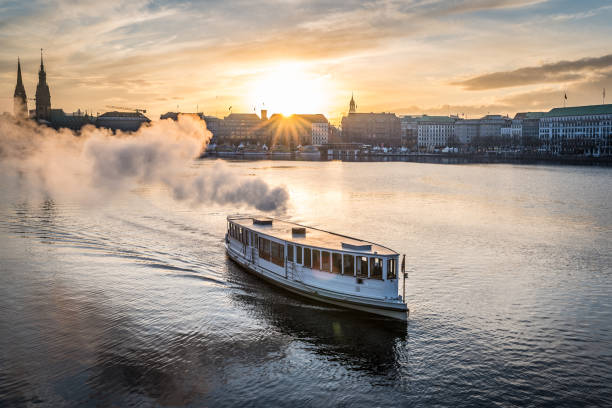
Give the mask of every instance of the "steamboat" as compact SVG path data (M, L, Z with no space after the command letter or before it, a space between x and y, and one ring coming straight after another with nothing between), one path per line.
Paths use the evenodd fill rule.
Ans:
M225 247L229 257L252 273L275 285L308 298L334 305L402 320L407 320L409 311L405 302L405 285L404 260L399 274L399 254L391 249L369 242L273 218L253 216L228 216ZM400 277L402 282L402 295L398 294Z

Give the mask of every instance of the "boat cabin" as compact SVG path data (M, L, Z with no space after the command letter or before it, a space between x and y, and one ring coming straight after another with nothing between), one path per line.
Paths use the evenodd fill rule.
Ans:
M372 243L345 236L276 219L260 217L235 216L228 218L226 241L232 249L241 253L245 260L279 276L313 286L348 294L388 299L398 298L398 262L399 254L388 248Z

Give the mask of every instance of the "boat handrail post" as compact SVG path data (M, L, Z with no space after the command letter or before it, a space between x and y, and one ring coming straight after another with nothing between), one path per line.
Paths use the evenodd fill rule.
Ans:
M406 302L405 297L405 293L406 279L407 275L405 271L405 259L406 255L404 254L403 253L402 264L401 263L402 277L403 286L402 295L402 301L405 302Z

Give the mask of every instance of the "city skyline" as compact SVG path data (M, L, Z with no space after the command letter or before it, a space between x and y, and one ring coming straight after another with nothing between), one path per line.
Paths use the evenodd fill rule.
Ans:
M4 91L0 111L12 111L17 60L19 56L27 95L34 96L40 47L45 48L45 61L54 107L104 112L108 104L148 109L153 117L170 110L193 111L197 108L209 115L226 116L231 105L234 112L251 112L266 108L272 113L324 113L335 125L348 110L348 101L354 91L359 111L405 114L466 114L470 117L492 113L507 114L562 106L566 92L569 105L601 103L602 89L612 87L612 54L606 40L612 32L606 22L612 14L612 5L590 0L577 5L567 1L518 1L423 2L377 2L330 5L295 2L230 5L174 2L160 6L146 1L97 5L64 2L0 5L3 17L0 27L0 85Z

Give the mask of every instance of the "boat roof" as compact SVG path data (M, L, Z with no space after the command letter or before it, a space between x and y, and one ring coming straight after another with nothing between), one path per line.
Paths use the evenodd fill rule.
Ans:
M371 242L358 239L286 221L268 217L250 216L227 216L228 220L247 229L282 240L300 245L348 253L356 254L389 256L400 255L396 252L386 247ZM293 233L294 228L304 229L304 233Z

